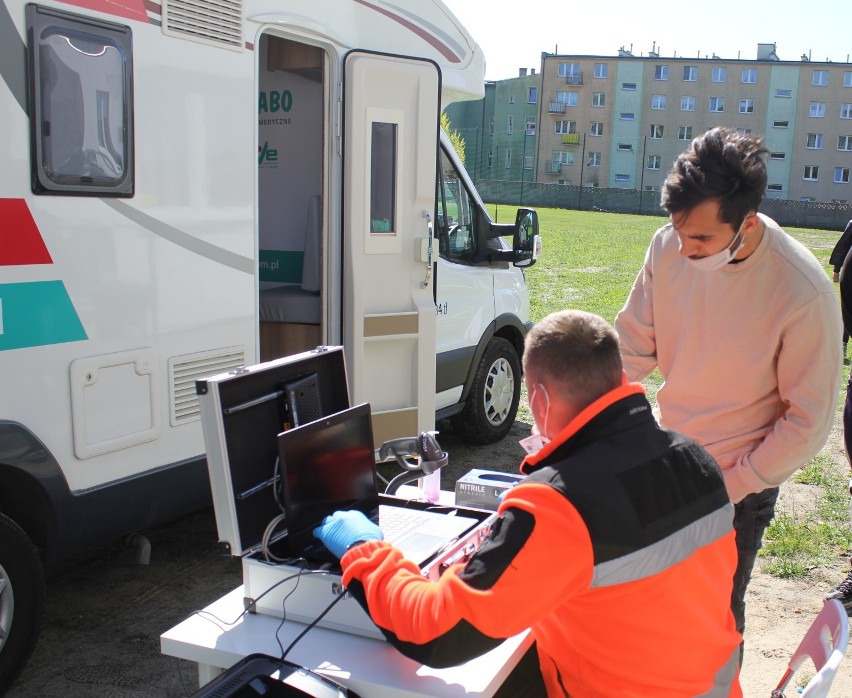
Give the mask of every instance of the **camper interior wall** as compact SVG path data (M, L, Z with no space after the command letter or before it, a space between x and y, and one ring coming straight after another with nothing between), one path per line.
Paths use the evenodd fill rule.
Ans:
M322 292L321 285L323 221L322 191L324 107L324 58L322 49L266 34L261 39L259 56L258 141L260 328L260 356L263 361L312 348L322 343Z

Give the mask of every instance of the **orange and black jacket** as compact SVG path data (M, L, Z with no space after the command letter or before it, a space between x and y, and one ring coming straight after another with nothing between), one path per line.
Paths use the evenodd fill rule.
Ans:
M407 656L431 666L449 666L468 661L528 627L533 630L548 696L684 698L698 696L741 697L738 679L739 636L729 607L737 556L732 525L733 510L715 461L696 443L657 426L640 384L625 384L591 404L546 447L524 461L520 469L529 476L505 495L490 535L467 564L449 568L437 582L429 581L391 545L378 541L357 545L342 558L343 582L367 610L389 641Z

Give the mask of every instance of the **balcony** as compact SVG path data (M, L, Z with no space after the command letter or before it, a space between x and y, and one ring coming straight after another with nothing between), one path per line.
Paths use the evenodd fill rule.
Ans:
M561 174L562 170L562 163L559 161L555 161L547 160L545 163L545 173L552 175L557 175Z
M548 113L557 113L564 114L566 110L566 106L564 102L558 101L549 101L548 106Z
M562 135L562 143L567 144L576 145L580 143L580 137L578 133L568 133Z
M567 85L583 85L583 73L581 72L579 73L572 73L565 76L565 81Z

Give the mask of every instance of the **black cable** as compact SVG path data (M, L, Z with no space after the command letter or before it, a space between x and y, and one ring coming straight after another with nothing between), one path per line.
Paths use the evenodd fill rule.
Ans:
M343 591L325 608L321 614L308 625L305 628L290 644L282 654L279 660L284 661L287 655L292 649L302 638L309 631L316 626L339 601L344 598L347 592Z
M402 472L395 476L390 482L385 489L385 494L389 494L393 495L401 486L417 479L425 474L421 471L416 471L412 472Z
M188 615L186 619L190 619L193 615L197 615L211 622L215 621L221 624L229 627L234 625L248 613L249 609L243 610L233 621L229 622L222 619L211 612L204 609L200 609L192 612ZM299 573L288 576L278 581L253 600L255 603L263 598L280 585L295 578L301 577L302 575L325 574L329 574L330 570L307 570L301 569Z

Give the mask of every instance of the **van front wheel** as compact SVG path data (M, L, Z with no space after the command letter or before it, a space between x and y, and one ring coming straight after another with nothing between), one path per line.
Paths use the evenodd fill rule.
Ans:
M44 600L44 575L37 552L24 531L13 521L0 513L0 695L8 687L24 665L34 646L39 630Z
M490 340L476 369L472 385L464 409L452 418L453 427L462 438L471 443L486 444L495 442L501 439L507 434L515 420L520 395L521 379L520 361L514 346L507 340L500 337L495 337Z

